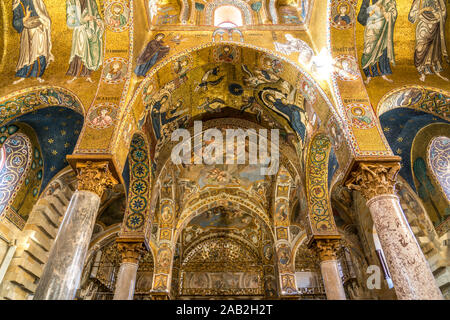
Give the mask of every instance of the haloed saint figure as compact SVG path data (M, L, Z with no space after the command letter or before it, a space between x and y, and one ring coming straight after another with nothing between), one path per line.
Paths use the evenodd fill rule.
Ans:
M20 35L20 46L19 59L16 68L16 72L15 76L20 78L12 83L16 84L28 78L34 77L40 82L45 82L42 77L48 65L54 58L51 52L52 48L51 37L51 21L43 0L13 0L12 4L13 14L13 19L12 23L14 28Z
M102 64L103 56L103 42L104 24L99 13L96 0L66 0L67 26L73 30L72 46L68 70L66 75L74 77L68 82L72 82L79 77L85 77L87 81L92 82L91 77L92 72L97 71Z
M394 44L393 40L394 28L397 16L396 0L363 0L357 19L360 24L365 26L364 35L364 47L361 59L362 68L366 78L365 84L368 84L373 77L380 77L389 82L393 81L386 76L392 74L391 65L395 65Z
M448 79L444 77L439 73L443 71L442 62L444 56L448 60L448 56L445 39L445 26L447 14L446 0L414 0L411 7L408 18L411 23L417 23L416 28L416 36L414 58L414 63L420 75L420 80L425 81L426 75L435 74L443 80L448 81Z

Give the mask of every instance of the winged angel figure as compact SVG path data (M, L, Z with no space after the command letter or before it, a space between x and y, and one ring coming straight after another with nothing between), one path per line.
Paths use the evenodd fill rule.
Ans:
M307 67L310 67L314 56L314 53L310 46L304 41L296 38L290 34L286 34L285 37L287 43L274 42L275 47L277 51L285 55L289 55L295 52L299 52L298 61L299 63Z

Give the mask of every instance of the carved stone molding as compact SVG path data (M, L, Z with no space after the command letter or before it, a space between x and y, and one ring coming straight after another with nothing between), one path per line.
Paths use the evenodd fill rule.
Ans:
M132 263L137 264L141 258L145 255L146 251L145 247L143 243L144 242L123 242L119 240L117 240L117 249L121 255L122 257L122 263Z
M108 167L108 162L96 162L88 161L83 163L77 163L76 165L78 185L78 190L90 191L97 194L100 198L101 197L105 189L113 186L119 182L113 177L111 172Z
M320 259L320 261L336 260L337 258L337 250L339 249L340 245L340 239L338 238L318 238L320 239L315 239L314 238L312 247L317 253Z
M396 177L401 167L400 162L359 162L357 167L350 175L345 184L348 188L360 191L367 201L377 196L384 194L395 194Z

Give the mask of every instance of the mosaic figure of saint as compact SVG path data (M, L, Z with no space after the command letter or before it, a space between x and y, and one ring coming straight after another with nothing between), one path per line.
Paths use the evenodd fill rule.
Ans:
M12 8L13 10L13 19L12 23L13 27L20 35L19 59L16 68L15 76L20 78L12 83L16 84L28 78L34 77L40 82L44 81L42 77L48 65L54 58L51 52L52 48L51 35L51 21L43 0L13 0Z
M349 15L349 8L347 4L345 3L341 3L343 4L339 5L338 10L339 14L334 17L333 21L339 26L344 27L350 24L351 23L351 19Z
M411 7L408 18L411 23L417 23L416 28L416 34L414 58L414 64L420 75L420 80L425 81L426 75L435 74L443 80L448 81L448 79L444 77L439 73L443 71L442 62L444 56L448 60L448 56L445 39L445 26L447 11L445 0L414 0Z
M171 110L172 111L167 111L165 107L163 107L168 101L168 96L164 95L161 99L155 102L152 107L151 112L151 116L152 124L156 140L159 140L162 136L163 127L167 124L179 118L179 114L176 114L181 105L177 103L176 107ZM167 118L171 115L172 117Z
M271 94L267 94L266 97L267 101L272 104L271 108L275 108L278 113L283 113L284 117L288 119L291 126L301 138L303 142L305 137L306 128L303 122L302 123L302 118L301 113L305 113L302 109L296 105L288 103L287 99L283 98L278 98Z
M91 76L92 72L98 70L102 64L103 58L103 42L104 24L99 13L97 5L95 0L66 0L67 26L73 30L72 46L68 70L66 75L74 77L68 82L72 82L79 77L86 77L86 81L92 82Z
M134 71L137 76L145 76L149 69L153 66L160 60L166 56L169 52L170 48L169 46L165 46L163 42L164 34L158 33L153 40L148 43L143 51L139 56L137 60L137 66Z
M113 27L119 28L124 26L127 22L127 20L123 13L123 6L119 4L113 6L111 11L111 15L108 20L109 25Z
M365 27L364 34L364 48L361 60L362 68L366 77L365 83L368 84L373 77L380 77L389 82L393 81L386 76L392 74L391 65L395 64L394 46L393 37L395 24L397 17L396 0L372 0L372 5L370 5L370 0L363 0L358 16L358 22Z
M107 74L106 73L105 79L108 81L116 81L120 80L123 76L122 68L122 64L120 62L114 61L116 62L112 63L111 68Z

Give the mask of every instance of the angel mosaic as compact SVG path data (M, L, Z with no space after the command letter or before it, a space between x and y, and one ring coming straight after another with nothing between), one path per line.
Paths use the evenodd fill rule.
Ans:
M314 52L308 44L304 41L296 38L290 34L285 34L286 43L274 42L275 48L280 53L287 55L297 52L299 53L298 62L303 65L309 67L311 64L314 56Z

